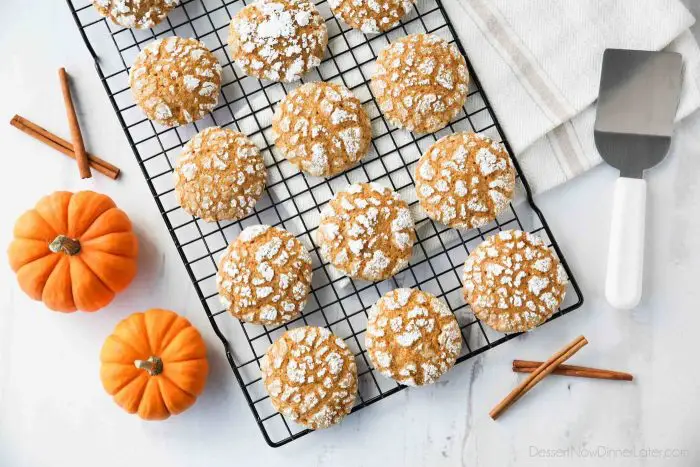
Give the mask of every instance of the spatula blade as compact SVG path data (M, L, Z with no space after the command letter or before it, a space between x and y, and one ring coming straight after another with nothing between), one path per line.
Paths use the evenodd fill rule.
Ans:
M604 54L594 134L597 148L604 160L621 171L621 175L640 178L644 170L658 164L666 155L673 130L674 119L680 98L681 85L682 55L671 52L657 52L617 49L607 49Z

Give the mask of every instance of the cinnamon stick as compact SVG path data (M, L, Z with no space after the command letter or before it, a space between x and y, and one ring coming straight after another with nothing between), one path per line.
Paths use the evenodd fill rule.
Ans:
M71 143L28 120L16 114L10 122L11 125L32 137L69 157L75 159L75 154ZM120 169L106 161L94 155L88 153L87 155L90 167L102 174L114 180L118 178L120 174Z
M83 179L92 177L87 156L75 109L73 103L67 74L65 68L59 68L59 75L68 121L71 133L71 138L75 155L81 178Z
M625 372L593 368L571 365L560 365L552 371L552 374L559 375L599 379L625 381L633 381L633 375ZM512 368L514 372L527 373L531 373L537 368L542 365L542 362L534 361L514 360Z
M491 418L495 420L525 394L561 364L577 352L588 343L584 336L580 336L559 351L538 367L500 402L491 410L490 414Z

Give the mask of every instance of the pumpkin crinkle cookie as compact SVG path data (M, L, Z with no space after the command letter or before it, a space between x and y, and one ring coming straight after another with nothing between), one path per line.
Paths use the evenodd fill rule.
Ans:
M229 246L220 260L217 276L217 284L220 300L233 316L243 321L256 324L273 325L285 323L299 316L304 308L311 285L312 275L312 260L304 245L290 233L282 229L265 225L256 225L245 228Z
M370 0L366 1L350 0L329 0L329 4L335 16L339 18L351 27L360 30L366 34L374 34L389 30L397 25L401 18L409 14L416 0Z
M374 281L384 280L394 275L408 264L416 236L413 220L407 204L396 192L376 183L356 183L337 193L322 210L319 227L316 233L316 240L320 248L320 253L324 260L329 262L338 270L352 278Z
M326 328L308 326L289 330L272 344L260 362L263 384L269 395L273 407L283 415L310 429L322 429L338 423L352 410L357 391L357 369L353 354L342 339L334 335Z
M242 133L229 129L211 127L205 129L196 135L184 146L183 151L176 161L174 171L176 199L185 211L206 221L238 220L250 214L254 206L264 192L266 177L266 170L262 156L255 144Z
M474 313L481 321L500 332L522 332L534 328L548 319L563 301L568 281L565 271L558 259L539 237L519 230L508 230L489 237L471 252L465 263L463 273L464 297Z
M163 20L168 14L172 10L179 4L180 0L91 0L98 12L103 16L108 17L116 24L126 28L145 29L152 28Z
M129 80L134 99L149 119L168 127L187 124L202 118L213 109L217 102L220 89L222 69L215 56L199 40L174 36L152 42L138 54L130 71Z
M434 383L443 374L453 367L461 350L461 333L456 318L445 303L429 293L417 289L401 288L393 290L383 296L370 308L365 341L368 353L375 368L383 375L393 379L402 384L418 386Z
M492 221L506 208L513 197L515 185L515 170L509 155L502 145L483 135L470 132L460 132L442 138L432 145L418 161L415 172L416 190L421 207L429 217L450 227L468 229L481 227Z
M420 33L406 36L388 45L380 52L376 62L376 69L370 84L373 93L377 99L381 110L389 122L399 128L404 128L419 134L430 133L443 129L459 112L467 99L469 77L465 59L460 53L457 47L437 35Z
M232 58L246 75L273 81L290 82L296 81L305 73L320 64L328 39L328 33L324 20L314 5L306 0L258 0L240 10L231 20L228 41Z
M301 170L315 176L332 176L347 170L355 164L367 153L371 139L371 128L370 121L360 102L346 87L335 83L313 82L303 85L290 92L280 103L273 117L272 128L276 146L287 159Z

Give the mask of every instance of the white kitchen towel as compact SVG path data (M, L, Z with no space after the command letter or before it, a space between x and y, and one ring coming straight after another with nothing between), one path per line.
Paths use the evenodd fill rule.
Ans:
M593 142L594 102L597 97L603 50L610 47L651 50L671 49L684 55L683 92L678 114L679 119L700 107L700 49L688 29L694 22L694 18L678 0L638 0L630 1L608 0L532 0L524 1L502 0L444 0L444 5L455 26L461 41L530 184L536 193L544 191L568 180L598 164L600 160Z

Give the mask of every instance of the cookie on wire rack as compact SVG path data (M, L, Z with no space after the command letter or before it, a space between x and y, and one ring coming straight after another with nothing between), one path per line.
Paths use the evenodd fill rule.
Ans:
M427 292L410 288L399 288L391 291L382 296L369 310L365 342L368 354L376 370L383 375L408 386L420 386L434 383L446 372L453 367L460 352L462 343L460 330L457 320L444 301Z
M238 220L249 215L264 192L267 172L261 153L255 144L243 134L234 130L215 127L209 127L198 133L186 143L174 166L175 195L178 202L186 212L209 222L229 220Z
M442 129L459 113L467 98L469 78L465 59L455 45L436 35L419 33L406 36L388 45L379 53L376 63L376 69L371 79L370 86L386 119L394 126L412 131L419 134L431 133Z
M325 22L314 5L306 0L258 0L236 13L230 23L228 41L232 58L246 75L278 82L292 82L298 80L305 73L321 63L328 40L328 34Z
M96 9L101 15L109 18L116 24L126 28L145 29L152 28L163 20L180 2L180 0L91 0Z
M305 306L312 282L312 260L304 245L292 234L280 228L263 225L256 225L245 228L228 247L220 260L216 279L220 301L234 317L253 324L276 325L286 323L300 315Z
M328 2L335 16L339 18L352 28L361 30L364 34L376 34L390 29L398 25L402 17L408 15L411 11L416 0L370 0L366 1L350 0L329 0Z
M521 332L529 330L546 321L560 305L564 298L568 281L566 274L559 260L538 236L518 230L505 230L489 237L472 251L465 262L463 273L464 297L474 313L481 321L500 332Z
M414 222L407 204L396 192L377 183L356 183L337 193L322 210L316 238L322 258L333 265L336 269L352 278L373 281L380 281L395 275L408 264L416 237Z
M469 132L460 132L443 137L431 146L419 160L415 170L416 191L421 207L429 217L450 227L468 229L482 227L495 219L508 205L512 200L515 187L515 170L509 155L502 144L493 141L485 135Z
M202 118L214 108L217 102L220 89L222 69L216 58L203 43L195 39L173 36L152 42L138 54L130 71L129 77L130 87L137 105L141 108L149 119L168 127L187 124Z
M298 168L313 176L332 176L347 170L359 161L367 153L372 136L370 120L358 99L344 85L322 82L311 82L294 89L281 101L273 117L272 129L276 147L288 161Z
M326 328L308 326L292 329L286 332L271 345L260 362L263 384L270 397L273 407L286 417L310 429L322 429L338 423L351 411L356 397L358 385L356 363L353 354L342 339L334 335Z

